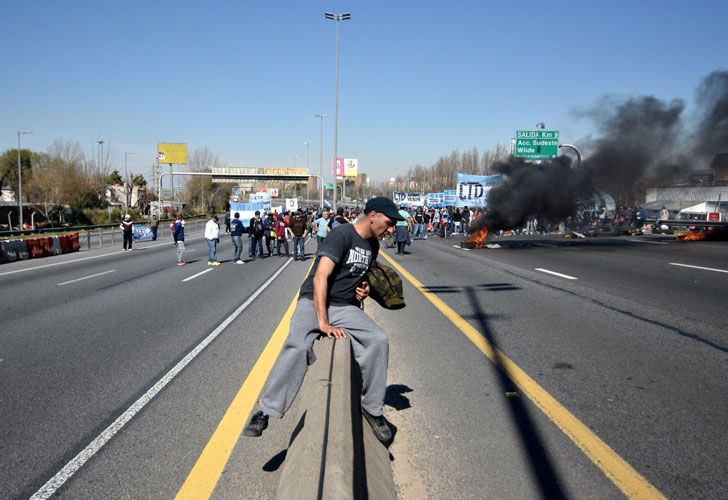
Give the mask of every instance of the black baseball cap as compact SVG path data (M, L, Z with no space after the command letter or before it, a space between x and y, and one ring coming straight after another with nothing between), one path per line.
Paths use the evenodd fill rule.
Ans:
M364 213L367 214L373 211L384 214L385 215L392 220L398 221L402 221L406 219L399 213L399 210L395 204L391 199L384 197L376 197L369 200L366 204L364 209Z

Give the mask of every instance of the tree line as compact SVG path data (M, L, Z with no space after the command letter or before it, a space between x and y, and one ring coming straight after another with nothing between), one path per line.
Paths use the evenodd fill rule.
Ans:
M493 150L487 150L481 154L476 147L461 153L458 149L453 151L449 155L441 156L433 165L426 167L419 164L412 167L403 175L396 175L394 183L386 181L377 185L377 190L384 195L391 196L391 191L424 192L441 192L446 189L455 189L458 173L465 173L477 175L494 175L493 167L496 162L507 158L510 154L510 147L498 142Z

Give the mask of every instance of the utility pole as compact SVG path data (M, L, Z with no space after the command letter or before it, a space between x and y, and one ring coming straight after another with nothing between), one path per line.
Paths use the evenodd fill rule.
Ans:
M324 202L324 198L325 190L323 174L323 118L327 117L327 115L322 113L314 114L314 116L320 119L320 168L321 190L321 207L323 210Z
M338 126L339 104L339 21L344 20L351 20L351 14L349 13L336 14L330 13L325 13L325 18L327 19L336 21L336 86L335 125L334 148L334 162L336 162L338 157ZM333 205L334 210L336 210L336 191L334 188ZM336 185L336 175L334 175L334 182Z
M125 188L126 212L128 213L131 200L131 195L133 188L133 186L129 177L128 169L128 165L127 161L128 155L132 155L136 153L130 152L124 152L125 162L125 185L124 183Z
M22 231L24 227L23 218L22 190L22 176L21 155L20 136L23 135L32 134L32 131L22 131L18 130L17 134L18 134L18 186L17 195L18 193L19 215L19 226Z

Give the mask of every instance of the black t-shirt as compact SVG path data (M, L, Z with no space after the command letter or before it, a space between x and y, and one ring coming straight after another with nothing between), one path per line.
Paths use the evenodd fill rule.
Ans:
M365 278L368 271L377 257L379 249L379 241L374 238L366 240L359 236L353 224L344 224L332 230L324 240L311 270L300 289L300 297L305 297L313 300L313 279L322 256L330 257L336 264L335 268L329 279L329 304L337 305L360 304L356 297L356 289Z

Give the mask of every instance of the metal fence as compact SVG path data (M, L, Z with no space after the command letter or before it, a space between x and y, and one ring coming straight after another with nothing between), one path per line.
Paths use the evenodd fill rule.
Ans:
M116 225L112 227L106 226L91 229L87 229L85 234L80 230L81 250L89 250L97 248L110 247L122 244L123 240L122 230ZM188 235L203 232L207 219L197 219L193 220L185 221L185 235ZM171 241L172 237L169 227L170 221L161 221L158 230L158 240Z

